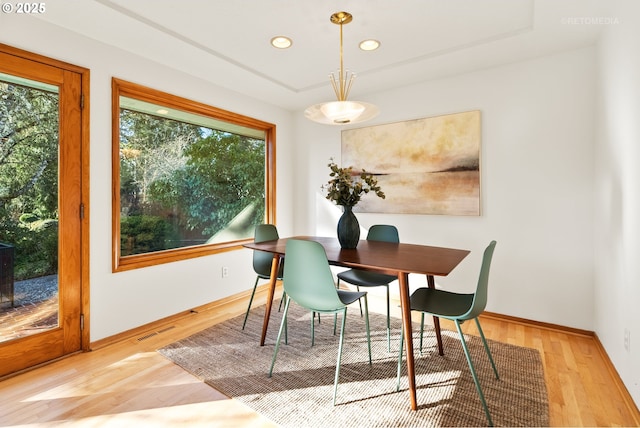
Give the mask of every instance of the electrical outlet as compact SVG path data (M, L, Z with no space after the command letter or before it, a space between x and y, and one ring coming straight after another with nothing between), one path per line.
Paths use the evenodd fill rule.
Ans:
M630 330L627 328L625 328L624 333L624 347L627 352L630 352Z
M222 269L222 278L227 278L229 274L229 268L227 266L223 266Z

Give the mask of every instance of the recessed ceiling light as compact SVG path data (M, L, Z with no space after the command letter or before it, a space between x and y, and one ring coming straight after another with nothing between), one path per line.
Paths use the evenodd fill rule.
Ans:
M368 51L376 50L380 45L380 42L376 40L372 39L368 39L361 42L360 42L359 46L361 50Z
M168 110L164 109L158 109L156 112L159 114L164 115L168 114L169 112Z
M284 49L288 48L292 45L292 41L290 38L283 36L276 36L271 39L271 44L276 48L280 49Z

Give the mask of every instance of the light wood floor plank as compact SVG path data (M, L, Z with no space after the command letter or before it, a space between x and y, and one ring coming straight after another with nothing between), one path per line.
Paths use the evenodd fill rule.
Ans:
M123 335L116 340L104 341L94 351L75 355L0 381L0 426L7 427L32 424L39 427L100 427L143 426L196 427L267 427L275 425L242 404L225 396L184 371L154 351L160 347L244 312L248 298L225 299L221 305L210 305L190 314L163 321L136 332L134 336ZM549 398L550 421L552 426L639 426L638 409L628 405L628 399L620 390L620 381L616 378L595 337L557 330L488 315L481 318L483 329L488 339L534 348L541 352ZM385 313L384 301L372 295L370 299L371 311ZM463 327L467 334L478 334L474 323L466 323ZM266 293L263 286L257 295L255 305L264 303ZM393 303L393 316L399 316L398 302ZM443 322L443 328L455 330L452 324Z

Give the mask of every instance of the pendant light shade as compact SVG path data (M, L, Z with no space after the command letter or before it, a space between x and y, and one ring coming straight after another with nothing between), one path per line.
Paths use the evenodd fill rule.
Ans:
M351 14L347 12L336 12L330 16L331 22L340 26L340 67L337 74L331 73L329 77L338 101L334 101L313 105L307 108L304 113L307 118L316 122L324 124L337 125L342 125L366 121L376 116L379 112L377 107L368 103L357 101L348 101L347 98L356 75L348 71L345 71L343 65L343 25L351 22L353 18Z
M341 125L366 121L376 116L380 112L375 105L358 101L333 101L312 105L305 110L305 116L309 119L322 124Z

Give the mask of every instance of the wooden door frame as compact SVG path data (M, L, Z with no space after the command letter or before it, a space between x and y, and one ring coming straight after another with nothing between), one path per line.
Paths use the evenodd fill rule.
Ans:
M90 73L88 69L0 43L0 52L62 69L62 70L79 74L81 79L81 145L80 150L81 162L81 192L80 199L81 203L80 240L81 273L80 278L81 282L80 289L81 296L80 300L81 324L81 351L90 351L90 277L89 273L90 247L89 242L90 220L90 187L89 182L90 158L89 154L90 142L90 104L89 100L90 84Z

